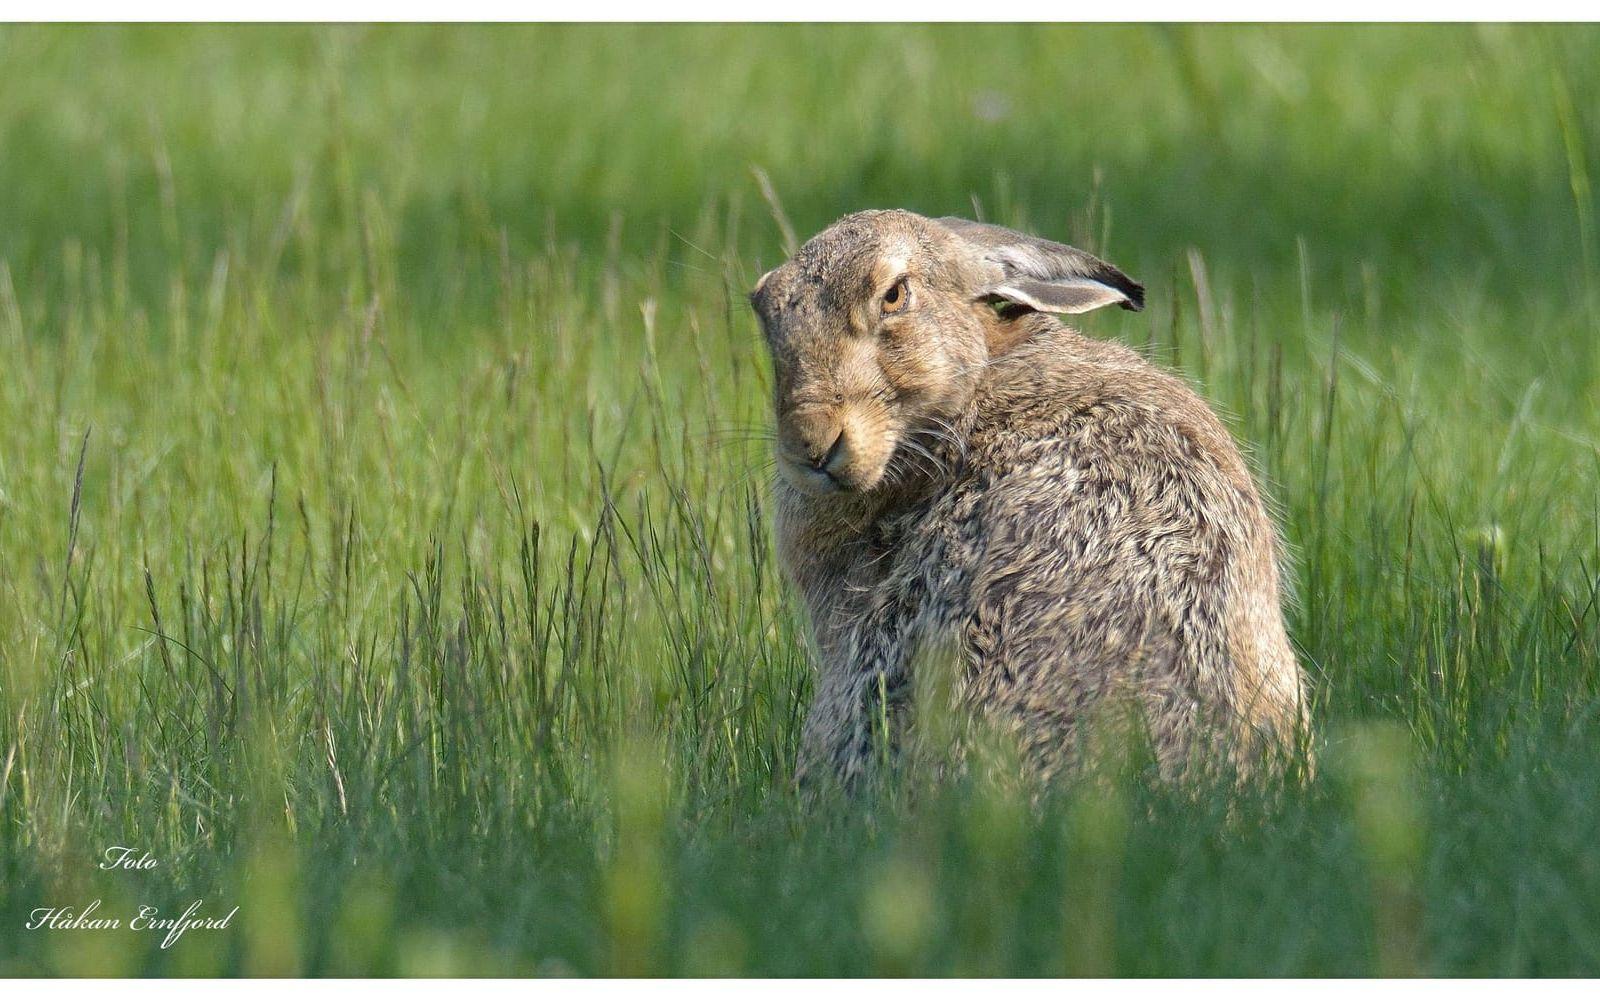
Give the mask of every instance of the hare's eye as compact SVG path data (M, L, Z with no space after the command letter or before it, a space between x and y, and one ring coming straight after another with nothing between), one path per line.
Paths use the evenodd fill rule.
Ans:
M909 302L910 294L907 279L902 277L884 295L881 308L884 314L890 314L902 311Z

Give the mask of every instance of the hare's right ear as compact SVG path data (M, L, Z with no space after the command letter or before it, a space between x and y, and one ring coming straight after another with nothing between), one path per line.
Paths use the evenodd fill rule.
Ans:
M758 280L753 289L748 295L747 300L754 311L761 314L762 308L762 291L776 269L765 272Z
M980 287L975 290L975 297L999 299L1041 312L1075 314L1114 304L1136 312L1144 306L1143 287L1112 265L1076 248L1025 234L999 226L946 216L936 221L967 244L974 253Z

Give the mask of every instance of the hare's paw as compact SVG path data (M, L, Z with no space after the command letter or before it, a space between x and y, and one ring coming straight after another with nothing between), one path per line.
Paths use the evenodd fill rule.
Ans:
M888 763L894 755L909 686L898 672L879 671L850 673L838 672L823 675L804 728L796 779L802 789L814 788L835 781L847 790L856 791L878 763Z

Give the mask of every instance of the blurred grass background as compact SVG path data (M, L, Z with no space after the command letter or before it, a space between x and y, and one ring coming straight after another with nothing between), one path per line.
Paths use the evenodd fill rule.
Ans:
M13 974L1594 974L1600 970L1600 697L1599 297L1591 172L1600 161L1600 32L1588 27L861 26L0 28L0 969ZM860 802L800 806L786 784L809 685L799 617L772 564L766 526L765 360L742 294L782 253L780 215L800 236L869 205L983 216L1097 249L1149 285L1151 308L1085 323L1184 371L1228 417L1276 499L1294 556L1291 630L1315 681L1321 768L1306 786L1261 793L1155 787L1140 771L1025 801L1004 780L902 781ZM241 907L228 931L193 931L168 950L149 932L23 931L33 909L100 899L103 914ZM109 875L94 866L111 843L151 850L157 869Z

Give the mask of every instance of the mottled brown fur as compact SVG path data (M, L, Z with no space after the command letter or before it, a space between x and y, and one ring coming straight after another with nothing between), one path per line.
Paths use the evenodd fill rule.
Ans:
M1037 770L1050 774L1072 761L1085 720L1118 703L1137 708L1165 772L1180 773L1198 761L1224 760L1243 769L1291 743L1304 724L1303 681L1281 619L1276 534L1245 462L1221 422L1187 385L1124 347L1087 339L1033 308L1079 311L1114 301L1137 309L1143 291L1114 268L1081 252L993 227L886 211L845 217L762 280L752 298L774 356L780 475L776 484L777 536L782 563L806 602L820 667L815 700L804 730L800 774L858 780L870 762L874 718L905 719L917 650L952 641L962 658L961 697L972 709L1013 733ZM909 301L891 314L886 295L901 278Z

